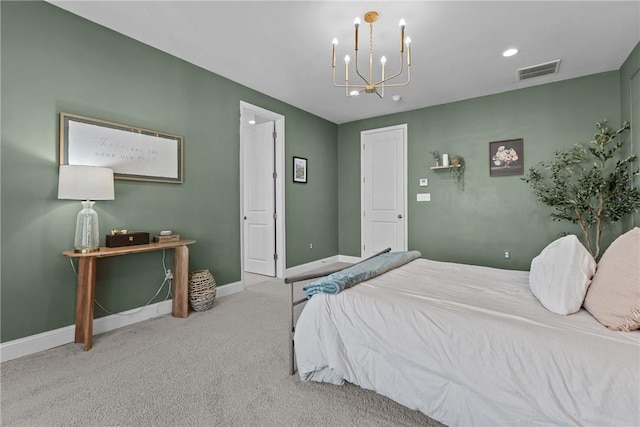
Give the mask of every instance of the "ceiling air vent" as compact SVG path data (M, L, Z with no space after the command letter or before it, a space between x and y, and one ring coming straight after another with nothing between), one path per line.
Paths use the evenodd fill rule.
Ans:
M520 81L536 77L557 73L559 68L560 60L552 61L536 65L518 69L518 80Z

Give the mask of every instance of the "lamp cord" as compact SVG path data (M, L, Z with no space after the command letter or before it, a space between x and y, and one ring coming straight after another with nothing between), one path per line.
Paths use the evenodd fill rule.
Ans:
M141 307L136 311L124 314L118 313L114 313L108 310L101 305L98 300L94 298L94 303L106 313L108 314L120 316L128 316L136 314L140 312L151 303L152 300L158 296L163 287L164 287L165 283L169 282L168 290L166 295L163 301L167 300L171 297L172 281L169 277L170 273L165 264L166 250L163 250L162 262L163 268L165 274L165 278L155 294L145 305ZM73 262L73 258L70 257L69 260L73 271L76 276L78 275L77 270Z

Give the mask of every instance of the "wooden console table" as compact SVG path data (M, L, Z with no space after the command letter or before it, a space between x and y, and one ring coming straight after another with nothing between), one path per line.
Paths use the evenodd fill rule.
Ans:
M172 316L186 318L188 314L188 262L189 254L187 245L194 244L196 240L182 240L174 242L156 243L111 248L102 246L98 251L84 254L66 250L62 255L73 258L79 258L75 318L75 343L84 343L84 351L92 349L93 321L93 311L95 292L95 283L97 259L102 258L169 249L174 249L173 266L172 297Z

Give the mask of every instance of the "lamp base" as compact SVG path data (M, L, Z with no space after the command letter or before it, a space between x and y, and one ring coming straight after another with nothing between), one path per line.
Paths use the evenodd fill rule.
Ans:
M101 249L99 247L97 248L78 249L74 249L74 253L80 253L85 254L90 253L97 252Z
M74 245L74 252L79 253L89 253L99 250L99 234L98 217L97 213L93 208L94 202L89 200L81 202L83 209L78 213L77 218Z

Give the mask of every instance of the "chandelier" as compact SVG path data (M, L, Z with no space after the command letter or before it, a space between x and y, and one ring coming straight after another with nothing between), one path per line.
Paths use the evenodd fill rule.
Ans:
M355 31L355 71L357 75L363 82L355 84L349 82L349 66L351 58L347 54L344 58L345 66L345 77L344 84L340 84L336 83L336 48L338 41L335 37L332 42L333 47L332 60L333 84L338 87L344 87L346 96L350 97L358 95L363 92L377 94L380 98L384 98L384 89L387 87L393 87L404 86L409 84L411 76L411 39L405 36L405 22L402 18L399 23L400 29L400 68L398 72L389 76L385 76L385 67L387 60L385 56L380 57L381 71L381 76L379 80L374 80L373 59L373 23L378 20L379 14L375 11L369 11L364 16L364 21L369 23L369 64L368 78L363 75L359 69L358 56L358 39L360 20L357 16L354 21ZM404 72L405 52L405 46L407 53L406 59L407 71L407 77L405 82L401 83L388 83L389 81L398 77Z

